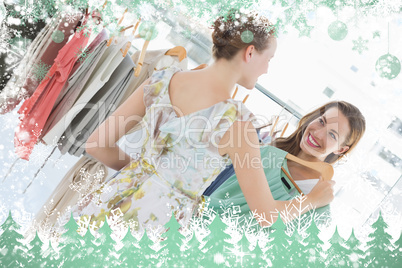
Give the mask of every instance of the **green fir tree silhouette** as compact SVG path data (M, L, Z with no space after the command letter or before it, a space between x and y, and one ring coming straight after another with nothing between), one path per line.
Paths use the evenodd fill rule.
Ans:
M288 248L290 255L290 257L288 267L308 267L306 261L308 259L308 255L309 253L306 249L305 245L303 242L303 238L299 233L298 228L295 228L291 237L290 238L291 245Z
M174 265L180 266L183 262L183 253L181 249L183 245L183 243L185 236L180 233L179 229L181 226L177 221L173 212L172 213L171 219L164 225L167 231L161 235L165 239L161 242L162 250L168 250L168 254L163 265L167 267L171 267Z
M211 223L207 228L211 231L208 236L207 241L203 248L207 250L206 255L202 263L203 267L222 267L229 266L229 264L233 258L231 250L233 246L228 240L232 237L224 231L228 228L226 224L222 222L218 214L217 214Z
M144 233L139 242L140 249L141 255L139 255L138 263L139 267L147 267L151 266L152 267L154 266L156 261L155 260L154 256L155 254L155 250L151 248L154 244L154 242L148 237L146 229L144 227Z
M323 247L324 243L319 237L318 235L320 231L315 222L313 217L311 224L306 230L307 236L304 240L304 243L306 243L306 248L307 254L306 265L310 267L325 267L324 258L322 254L324 253Z
M82 251L84 242L81 236L77 231L79 226L74 219L71 212L70 220L63 226L68 230L60 236L63 240L59 243L60 251L60 259L62 267L78 267L84 256L84 252Z
M274 268L278 267L286 267L289 263L290 255L288 250L289 246L289 236L285 232L286 226L282 220L278 212L278 218L275 223L271 225L270 229L271 231L270 235L272 239L270 243L272 246L270 249L270 253L272 257L272 265Z
M242 238L239 240L235 246L237 250L238 250L240 255L239 256L238 255L235 264L237 265L234 267L243 267L248 265L253 259L250 248L251 245L245 234L245 232L243 232Z
M391 241L392 236L386 232L386 228L388 227L387 223L384 221L380 211L377 221L371 226L374 231L369 234L370 241L367 242L368 250L367 248L366 253L365 260L368 268L375 267L375 268L390 267L394 264L394 260L392 257L393 249Z
M252 260L250 263L250 267L267 267L267 261L264 253L259 245L258 240L256 244L256 245L252 251L251 250L252 256Z
M401 231L399 238L394 244L395 248L393 252L393 257L395 261L395 267L402 267L402 233Z
M44 243L43 243L39 237L37 231L36 234L33 240L29 242L30 248L28 251L29 263L28 262L29 267L39 267L45 263L43 256L43 252L42 247Z
M132 235L130 227L129 226L126 234L121 241L123 244L123 246L118 252L120 255L119 259L120 263L120 267L133 267L133 265L136 265L139 261L139 257L142 253L142 251L135 245L139 243L138 242L136 238Z
M83 255L84 255L82 260L81 263L83 267L98 267L98 263L97 254L98 247L95 243L96 240L94 235L92 234L90 230L90 226L88 226L88 228L83 238L84 244L82 249Z
M105 220L102 226L98 230L100 236L96 241L99 245L95 252L93 253L96 257L96 261L98 262L98 267L112 267L118 265L118 256L115 248L117 244L115 240L111 236L113 232L109 225L107 220L107 216L105 216Z
M359 248L362 244L355 236L354 234L354 230L352 227L352 231L351 234L349 238L345 243L346 246L348 250L347 258L345 258L346 263L346 267L354 267L359 266L360 263L362 263L364 255L364 251Z
M48 243L48 248L43 251L44 263L45 264L44 267L51 268L56 267L60 267L61 262L59 256L60 255L56 252L51 243L51 240L49 240Z
M7 218L5 221L0 227L3 231L0 237L0 267L26 267L28 263L27 258L27 248L23 242L24 237L17 231L22 227L12 219L11 209Z
M201 250L200 248L201 244L199 240L197 238L195 232L193 232L191 239L186 243L187 248L184 253L184 257L185 257L187 263L199 263L203 260L204 256L204 254Z
M349 253L347 249L344 245L345 244L345 240L340 236L336 227L333 235L332 236L329 241L331 245L329 249L327 251L327 267L347 267L346 264L346 258L348 257L348 253Z

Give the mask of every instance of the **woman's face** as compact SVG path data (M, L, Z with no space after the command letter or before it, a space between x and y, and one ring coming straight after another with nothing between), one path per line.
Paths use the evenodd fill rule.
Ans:
M324 114L313 121L308 125L303 135L300 145L302 151L307 154L315 157L323 161L330 153L339 154L344 153L350 148L345 145L345 141L350 132L350 128L348 120L336 107L332 107L325 112Z
M269 41L268 48L264 50L259 52L255 50L254 46L249 46L246 50L245 55L246 63L244 71L242 76L238 84L248 89L253 89L258 79L262 74L266 74L268 72L269 62L273 57L275 53L277 47L277 43L276 38L269 38L268 43Z

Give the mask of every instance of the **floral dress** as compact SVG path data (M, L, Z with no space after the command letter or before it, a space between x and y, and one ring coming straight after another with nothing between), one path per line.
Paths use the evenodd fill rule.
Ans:
M168 222L173 214L183 227L188 224L194 212L202 202L202 194L205 190L230 161L227 155L221 156L218 151L218 144L223 135L236 120L245 121L255 119L252 114L241 101L230 99L217 103L212 106L184 116L178 116L170 100L168 89L171 78L176 72L180 71L178 67L173 66L154 73L151 77L150 83L144 87L144 102L146 109L146 113L141 122L143 139L143 143L137 156L130 156L135 159L115 174L96 191L85 197L83 201L72 208L74 218L98 228L107 216L109 225L109 217L121 214L122 221L134 221L138 223L137 231L150 227L161 226Z

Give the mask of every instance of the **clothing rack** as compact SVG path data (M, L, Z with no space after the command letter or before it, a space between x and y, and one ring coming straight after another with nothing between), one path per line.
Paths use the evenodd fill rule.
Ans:
M302 115L297 111L293 108L288 105L283 101L272 93L262 86L260 84L256 83L255 88L257 89L263 94L282 107L287 111L297 118L299 120L301 119Z

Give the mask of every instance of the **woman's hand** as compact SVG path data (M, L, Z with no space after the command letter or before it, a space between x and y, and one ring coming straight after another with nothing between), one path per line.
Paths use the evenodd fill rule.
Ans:
M313 206L317 207L317 208L325 206L329 204L334 198L334 190L333 188L335 184L335 181L331 180L324 180L320 177L319 181L318 182L307 196Z

